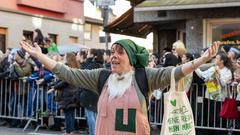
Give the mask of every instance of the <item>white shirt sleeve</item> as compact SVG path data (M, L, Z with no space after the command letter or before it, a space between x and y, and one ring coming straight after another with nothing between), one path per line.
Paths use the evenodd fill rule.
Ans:
M220 71L220 79L219 80L221 84L221 86L225 86L231 81L232 77L232 72L228 69L225 67L224 69Z
M197 75L205 80L209 80L211 78L215 71L215 67L213 67L209 68L209 69L205 71L201 71L199 68L195 70L195 71Z

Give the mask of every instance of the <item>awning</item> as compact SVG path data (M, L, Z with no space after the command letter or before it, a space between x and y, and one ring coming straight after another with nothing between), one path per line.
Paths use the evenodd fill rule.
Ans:
M136 11L151 11L170 10L174 10L191 9L210 8L233 7L240 6L240 1L238 0L146 0L139 4L133 9Z
M134 23L133 16L133 8L131 8L121 16L105 27L104 26L104 31L106 32L120 34L132 36L144 38L151 32L152 26L150 24L144 23Z

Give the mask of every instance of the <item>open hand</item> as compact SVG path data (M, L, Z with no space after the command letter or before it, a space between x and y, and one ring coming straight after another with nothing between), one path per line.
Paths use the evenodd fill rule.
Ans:
M36 80L37 85L41 85L44 81L44 79L38 79L40 80Z
M32 56L33 56L37 58L37 55L42 53L41 50L42 49L38 46L40 45L37 45L35 42L33 46L28 43L24 41L23 41L21 42L20 43L21 47Z
M48 94L53 92L54 91L56 90L53 88L52 88L48 90L47 93Z
M206 62L210 60L215 56L216 56L217 53L220 45L221 45L221 42L219 41L215 42L214 42L212 46L207 49L202 56L201 56L204 61Z

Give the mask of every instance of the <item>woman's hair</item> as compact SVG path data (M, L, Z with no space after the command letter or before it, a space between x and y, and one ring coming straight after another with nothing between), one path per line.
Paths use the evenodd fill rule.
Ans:
M182 57L184 53L185 54L187 51L184 44L181 40L177 40L179 41L174 42L172 46L175 47L176 52L178 55L178 56Z
M233 70L232 62L231 61L227 55L223 52L220 52L216 55L219 55L221 60L223 61L224 66L232 70Z
M43 45L44 43L44 37L40 29L36 29L34 30L37 34L38 35L34 38L36 39L33 39L33 42L35 42L39 45Z
M88 53L94 56L92 57L96 56L96 53L97 49L93 48L92 48L88 50L90 52Z
M160 64L160 60L159 55L158 53L153 53L152 55L156 56L154 57L157 58L157 62L156 65L159 65Z
M100 64L103 64L104 63L103 52L102 50L98 49L96 49L95 52L94 57L94 61Z
M68 66L72 68L79 68L80 66L76 59L76 57L74 53L66 53L66 61Z
M79 55L83 57L83 59L86 59L87 58L87 54L86 51L82 50L79 52Z
M185 55L187 59L187 60L192 61L194 59L193 54L189 53L186 53Z
M163 67L174 66L176 66L178 63L178 59L174 54L170 53L168 54L166 54L165 57L165 61L163 65Z
M111 56L111 50L106 50L104 51L107 56Z

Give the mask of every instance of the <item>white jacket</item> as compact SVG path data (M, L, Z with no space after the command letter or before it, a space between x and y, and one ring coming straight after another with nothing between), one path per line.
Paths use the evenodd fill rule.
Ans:
M227 94L227 84L231 81L232 77L232 73L231 70L226 67L225 67L221 69L220 70L219 77L220 77L219 79L221 87L221 91L224 95L226 98ZM215 67L214 66L205 71L201 71L200 69L195 70L196 74L200 77L204 79L204 81L207 81L212 79L212 77L216 71ZM205 98L209 98L212 99L214 98L210 97L209 93L206 89L205 96Z

